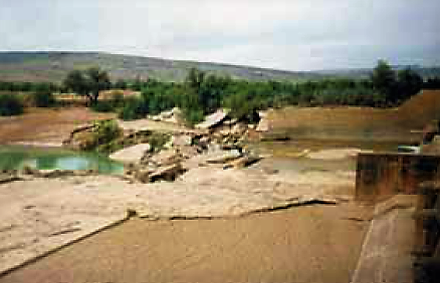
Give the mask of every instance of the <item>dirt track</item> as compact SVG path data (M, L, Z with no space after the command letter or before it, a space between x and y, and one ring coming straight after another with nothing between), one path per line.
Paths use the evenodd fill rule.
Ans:
M156 282L283 282L340 283L349 282L360 252L361 244L369 222L359 220L366 219L371 210L350 204L337 206L312 206L225 220L221 219L212 220L158 221L154 222L138 219L134 219L60 251L0 279L0 283L38 283L67 282L71 283L100 282L131 283Z

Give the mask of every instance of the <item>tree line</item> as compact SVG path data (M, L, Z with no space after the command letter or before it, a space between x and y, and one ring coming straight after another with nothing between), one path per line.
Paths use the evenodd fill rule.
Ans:
M373 70L369 79L360 80L350 79L332 79L297 83L273 81L263 82L253 82L241 80L235 80L228 76L221 76L204 72L194 68L190 70L183 83L167 82L150 79L143 81L139 79L132 81L119 80L111 82L108 73L98 68L92 68L85 70L74 70L68 74L62 84L44 83L16 83L0 82L0 90L46 92L72 92L87 97L90 105L93 109L100 111L117 111L122 119L134 119L143 117L147 114L155 114L176 106L180 107L189 123L195 123L203 119L204 115L212 112L221 107L229 108L234 117L250 121L254 121L256 110L272 107L281 107L289 105L312 106L344 105L357 106L386 107L396 106L418 92L423 88L440 89L440 78L431 78L424 81L421 76L410 68L398 71L393 70L387 62L380 60ZM111 100L98 100L100 92L109 89L128 89L141 92L140 97L125 98L121 95L117 95Z

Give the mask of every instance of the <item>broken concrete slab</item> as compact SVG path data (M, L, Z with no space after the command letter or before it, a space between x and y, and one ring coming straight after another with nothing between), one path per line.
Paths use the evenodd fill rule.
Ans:
M179 107L174 107L173 109L166 111L164 111L157 115L153 116L149 116L150 119L154 121L160 121L177 124L181 124L185 121L184 120L182 112Z
M262 158L258 156L244 156L237 159L231 161L226 164L224 168L235 168L237 169L244 168L253 164L261 160Z
M205 120L201 123L200 123L195 126L198 130L199 129L205 130L210 129L218 125L224 121L227 117L229 113L229 110L223 109L219 109L214 113L205 117Z
M125 148L114 153L110 155L110 159L124 163L130 163L139 164L146 153L150 151L152 149L151 148L150 144L146 143L141 143L143 144L139 144Z
M165 182L144 184L128 182L121 177L103 176L81 176L52 179L33 178L29 180L8 183L0 185L0 248L4 248L0 258L0 272L39 256L125 218L127 209L137 211L140 216L154 219L182 217L192 218L203 217L228 217L248 214L253 212L279 209L297 205L317 203L337 203L341 199L333 195L332 191L339 186L354 188L354 177L330 172L311 173L303 174L290 172L268 175L251 168L244 170L225 170L213 167L201 167L189 171L177 178L175 182Z
M176 135L171 137L171 142L173 146L181 147L186 146L191 146L192 144L193 138L189 135Z
M162 180L167 181L173 181L181 174L185 172L185 170L180 163L175 163L177 164L174 164L162 167L155 171L150 174L149 177L150 181L153 182Z
M207 154L208 158L206 160L207 163L216 164L223 164L237 159L241 157L242 157L242 155L239 150L234 149L232 150L221 150L212 152Z
M171 149L161 150L161 151L149 157L143 159L142 162L144 164L152 164L152 165L160 167L161 166L165 166L177 163L181 160L181 156L180 155L176 150L177 149Z

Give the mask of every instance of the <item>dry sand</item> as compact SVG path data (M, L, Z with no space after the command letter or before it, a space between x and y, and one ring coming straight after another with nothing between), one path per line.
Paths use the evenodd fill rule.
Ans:
M163 282L283 282L343 283L349 282L358 259L363 239L369 222L361 220L369 218L370 209L350 203L337 206L310 206L229 219L198 220L154 221L134 219L75 244L12 273L0 278L0 283L40 283L67 282L71 283L102 282L126 283Z

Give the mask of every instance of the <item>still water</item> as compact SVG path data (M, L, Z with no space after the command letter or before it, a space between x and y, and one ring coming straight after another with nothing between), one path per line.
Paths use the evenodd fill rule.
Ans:
M62 170L96 170L102 174L121 174L123 171L123 165L113 161L105 156L96 153L82 152L78 152L61 149L28 147L20 146L0 146L0 170L7 170L20 169L26 166L41 170L51 170L55 169Z

